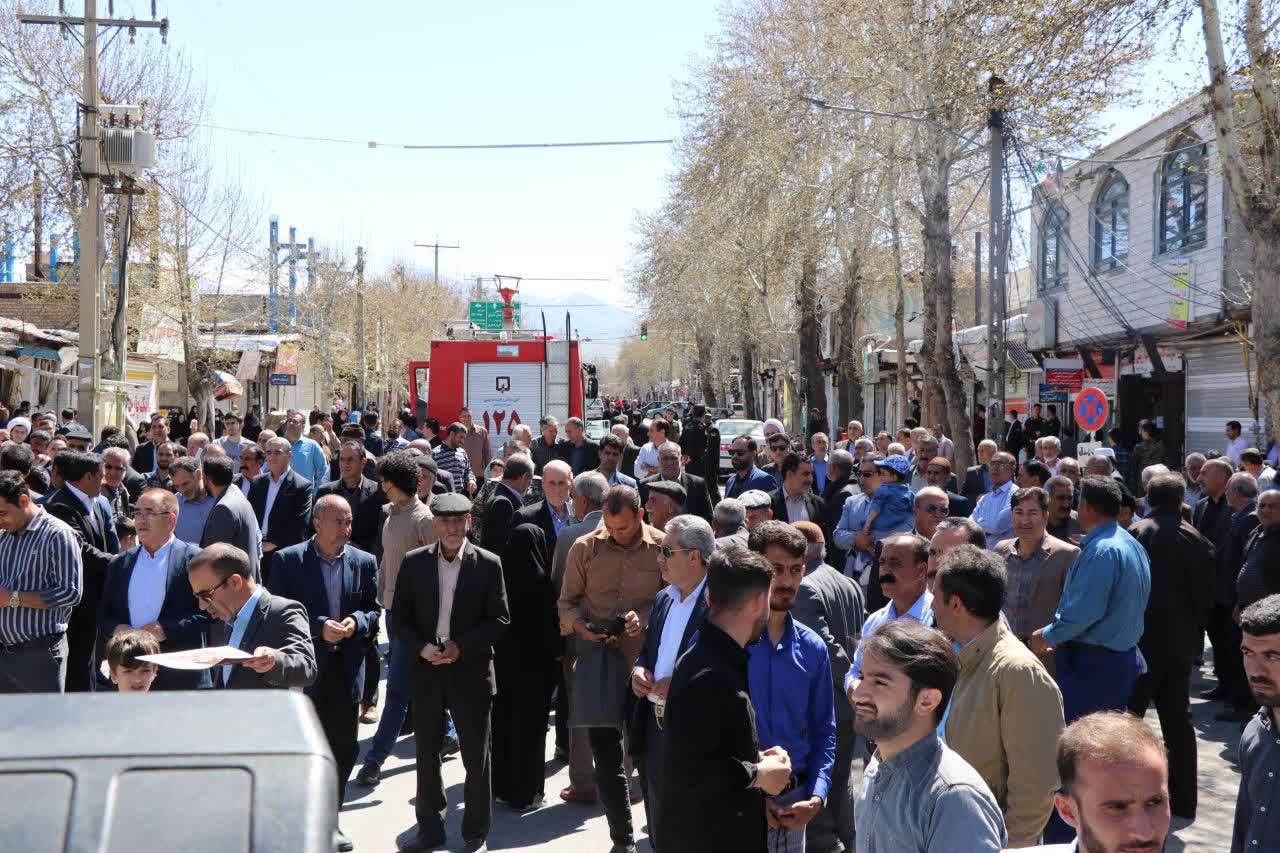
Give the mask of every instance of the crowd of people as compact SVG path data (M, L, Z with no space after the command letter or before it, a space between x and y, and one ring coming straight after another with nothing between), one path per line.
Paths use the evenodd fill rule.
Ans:
M385 426L377 411L287 411L274 432L255 415L220 414L210 436L191 417L154 415L133 434L109 427L95 441L73 412L0 415L0 693L295 688L309 695L334 757L338 811L348 784L375 787L398 736L415 736L417 830L407 849L432 850L447 844L442 757L459 752L464 773L462 839L468 850L486 850L495 804L522 814L546 806L548 732L570 779L559 800L603 808L614 853L634 852L641 801L651 846L658 851L991 851L1059 844L1084 853L1163 848L1173 818L1195 820L1199 787L1189 691L1209 633L1221 719L1247 724L1240 745L1241 779L1231 851L1273 850L1280 835L1275 706L1280 706L1280 494L1270 453L1247 447L1233 421L1223 450L1189 454L1174 471L1152 422L1132 448L1117 429L1081 460L1053 410L1009 419L1000 441L982 440L974 467L954 469L955 447L940 424L866 435L856 420L838 435L789 436L777 420L765 421L763 435L720 435L704 407L642 415L639 405L615 401L609 433L593 441L580 418L516 426L499 442L464 409L449 425L403 412ZM153 655L229 646L240 651L201 671L156 666ZM358 724L378 724L361 757ZM1161 738L1140 718L1154 704ZM339 829L335 849L354 847ZM722 448L732 471L719 477Z

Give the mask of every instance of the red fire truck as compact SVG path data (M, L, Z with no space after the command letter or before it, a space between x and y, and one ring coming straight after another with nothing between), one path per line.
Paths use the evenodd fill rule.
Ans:
M536 438L539 420L548 414L557 417L562 424L568 417L584 417L584 399L597 397L597 382L594 366L581 363L578 340L554 340L530 330L491 331L451 327L447 339L431 341L429 359L409 363L409 387L414 410L421 422L430 416L445 425L457 420L460 409L466 406L472 413L475 423L488 428L493 455L497 456L518 423L529 425Z

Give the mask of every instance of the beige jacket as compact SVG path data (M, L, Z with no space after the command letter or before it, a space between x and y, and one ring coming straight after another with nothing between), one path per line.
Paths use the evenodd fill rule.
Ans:
M952 695L945 728L947 745L961 755L981 776L992 791L1005 817L1010 849L1035 845L1054 808L1054 792L1060 787L1056 764L1056 742L1065 725L1060 689L1036 657L998 620L960 651L960 676Z
M437 541L432 514L426 504L415 495L410 501L400 506L388 503L384 507L384 519L382 533L382 555L378 578L379 600L385 608L390 609L394 600L395 586L401 564L406 554L410 551Z

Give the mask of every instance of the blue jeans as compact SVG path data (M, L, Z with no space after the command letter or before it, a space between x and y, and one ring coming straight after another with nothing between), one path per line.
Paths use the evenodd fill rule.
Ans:
M390 659L388 669L385 703L377 729L364 760L380 767L392 750L408 713L409 689L408 678L412 662L412 651L396 637L391 611L383 611L390 642ZM446 712L446 741L456 741L457 735L452 719Z

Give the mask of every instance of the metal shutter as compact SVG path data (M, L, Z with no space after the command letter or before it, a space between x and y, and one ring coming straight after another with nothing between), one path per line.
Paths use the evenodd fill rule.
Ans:
M1186 375L1186 452L1204 452L1211 449L1224 450L1226 443L1224 428L1226 421L1237 420L1242 424L1245 436L1254 441L1253 418L1248 399L1248 384L1240 346L1235 342L1203 347L1187 348L1184 352Z
M468 362L466 366L465 384L467 405L477 425L484 425L489 431L490 447L493 456L501 458L501 446L510 436L515 423L528 424L536 435L539 421L543 412L543 364L535 362Z

